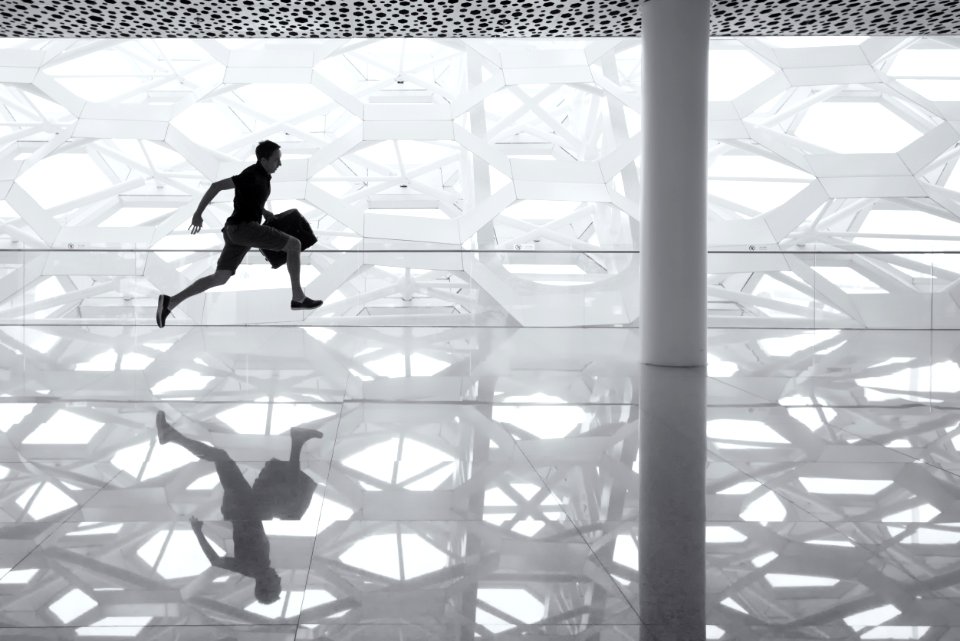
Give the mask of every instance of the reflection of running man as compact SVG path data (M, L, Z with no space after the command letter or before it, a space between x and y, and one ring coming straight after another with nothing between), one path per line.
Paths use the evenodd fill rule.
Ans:
M203 225L202 213L218 192L227 189L235 189L233 212L222 229L225 245L218 260L215 273L201 278L172 296L160 294L156 314L157 325L162 328L170 312L187 298L227 282L234 274L251 247L285 252L292 290L291 309L313 309L321 305L323 301L307 298L300 283L300 241L295 237L260 223L265 215L268 220L274 215L263 208L270 193L271 175L281 166L281 152L278 143L267 140L259 143L255 151L257 162L243 170L240 174L213 183L202 197L191 222L190 233L197 234Z
M289 462L269 461L252 487L247 482L237 465L225 451L185 436L180 433L167 422L163 410L156 413L156 427L160 444L171 442L177 443L202 460L214 462L224 492L221 510L224 518L233 524L234 557L218 556L202 532L203 523L194 517L190 519L192 528L203 551L213 566L245 575L255 580L255 596L261 603L272 603L279 598L281 589L280 578L270 561L269 543L261 521L278 515L284 518L299 518L306 508L315 486L301 470L299 461L302 448L308 440L324 436L319 430L296 428L291 429L291 446Z

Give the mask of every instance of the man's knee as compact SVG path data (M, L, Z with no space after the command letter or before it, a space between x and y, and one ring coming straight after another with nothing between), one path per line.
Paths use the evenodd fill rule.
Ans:
M223 463L232 461L232 460L228 453L223 449L211 446L208 456L210 461L215 462Z
M301 249L301 244L299 240L295 237L290 237L287 241L284 250L288 253L299 253Z
M232 277L233 273L227 270L218 270L213 274L213 278L217 285L220 285L224 284Z

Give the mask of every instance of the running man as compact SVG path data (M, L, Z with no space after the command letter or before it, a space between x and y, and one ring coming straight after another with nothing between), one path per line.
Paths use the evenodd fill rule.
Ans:
M185 300L208 289L224 284L233 276L250 248L267 249L285 252L292 290L291 309L313 309L322 305L322 300L313 300L305 295L300 282L300 261L301 243L297 238L261 223L264 217L268 220L274 215L263 208L271 192L271 176L281 165L281 150L277 143L267 140L259 143L256 148L256 162L237 175L212 183L201 199L191 222L190 233L195 235L203 227L202 213L219 191L234 189L233 213L227 220L222 230L225 243L214 273L200 278L173 296L159 295L156 313L156 324L163 329L169 313Z

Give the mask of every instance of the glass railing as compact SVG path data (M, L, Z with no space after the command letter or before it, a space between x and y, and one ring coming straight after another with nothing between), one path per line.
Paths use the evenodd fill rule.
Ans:
M323 308L308 312L289 310L289 279L285 267L274 270L253 250L231 281L184 302L167 321L169 325L434 326L542 327L636 327L640 317L639 253L629 250L579 251L539 251L354 249L309 251L302 256L301 280L308 295L325 300ZM710 251L708 258L707 314L709 327L883 329L960 329L960 252L773 251L760 248L755 251ZM0 325L153 325L158 292L173 294L197 278L214 272L219 250L26 250L0 250Z
M323 308L308 312L289 310L289 282L286 268L271 269L264 259L252 251L231 281L185 302L171 314L168 325L452 326L617 326L635 324L638 316L638 258L636 252L442 251L353 250L349 251L308 251L302 256L301 283L309 296L325 300ZM195 279L214 272L219 251L30 250L1 252L0 324L98 324L153 325L157 294L174 294Z

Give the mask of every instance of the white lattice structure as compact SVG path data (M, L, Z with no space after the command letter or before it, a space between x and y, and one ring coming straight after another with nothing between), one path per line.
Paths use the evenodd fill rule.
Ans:
M216 249L220 235L212 231L193 244L183 229L207 183L250 164L252 144L269 137L284 145L284 170L274 179L273 208L299 207L316 225L321 241L305 272L328 304L320 317L333 322L361 322L369 315L429 315L434 321L561 324L573 313L575 324L624 323L636 317L636 298L621 283L632 276L630 255L504 257L462 250L597 250L633 248L631 221L637 214L635 88L618 81L619 66L636 67L637 42L563 42L544 50L528 43L402 41L226 43L205 42L35 43L5 51L8 58L34 64L10 73L31 83L7 85L14 134L10 142L12 181L3 185L11 237L30 248L165 250ZM57 258L61 267L34 265L29 254L24 271L40 269L21 305L8 306L7 318L39 312L46 319L76 316L79 306L84 319L137 316L106 300L120 292L135 302L157 288L173 290L210 269L214 254L142 253ZM185 307L195 323L286 321L248 296L220 292L205 313L201 304ZM101 264L115 286L84 282L78 262ZM13 106L26 92L58 102L23 113ZM562 286L589 287L601 306L579 304ZM242 273L233 289L261 288L262 267ZM208 228L215 231L228 213L229 201L211 212ZM364 254L363 250L446 250L435 254ZM89 78L90 68L117 70L99 86ZM42 276L77 275L64 291ZM544 299L535 307L525 301L533 295ZM52 290L59 299L38 305Z
M229 193L210 209L205 234L189 238L186 225L206 185L251 163L253 144L268 137L284 145L284 166L274 179L272 208L299 207L315 225L321 241L306 263L305 278L327 303L308 323L589 325L634 323L638 315L634 251L638 246L639 42L635 40L569 41L391 41L195 41L28 41L3 48L3 230L21 254L7 254L2 318L70 322L145 322L156 289L171 292L210 270L221 239L216 231L229 212ZM952 177L958 140L955 66L955 43L946 39L846 38L794 49L795 42L751 39L714 42L711 89L710 318L714 325L889 327L953 326L957 313L952 287L958 270L949 256L901 254L950 250L956 245L957 179ZM178 320L194 323L285 323L283 284L254 255L229 286L185 305ZM38 254L35 250L73 248L77 253Z
M955 251L959 237L956 163L959 136L955 62L958 54L953 40L878 39L850 38L817 49L817 39L764 39L730 43L732 58L741 46L772 67L755 86L728 101L712 103L712 170L710 240L713 250L749 251L750 255L711 254L711 322L718 324L860 327L956 327L956 259L936 252Z
M124 629L129 637L207 638L235 626L245 638L539 638L625 639L639 635L638 496L638 267L639 131L639 41L55 41L3 42L0 55L0 508L0 636L9 625L26 639ZM884 331L956 327L958 147L960 56L954 39L858 38L823 41L718 40L713 43L711 113L707 518L708 639L958 639L955 615L960 572L955 481L960 461L954 400L959 389L955 332ZM306 452L304 469L322 483L302 521L267 524L285 593L275 605L255 603L248 580L210 568L190 537L186 515L205 518L214 546L230 547L212 465L159 443L151 420L159 407L186 433L230 452L251 477L268 458L286 455L290 427L312 423L329 435ZM171 292L212 269L231 200L226 195L209 207L204 234L190 236L186 225L207 184L244 168L263 137L282 143L284 164L274 177L271 210L299 207L321 240L304 258L305 286L327 303L309 316L286 311L286 279L252 254L230 284L184 304L163 331L152 322L157 290Z

